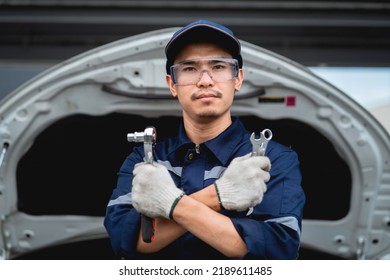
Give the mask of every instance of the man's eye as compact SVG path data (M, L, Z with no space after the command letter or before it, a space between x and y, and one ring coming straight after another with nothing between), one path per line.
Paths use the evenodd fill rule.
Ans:
M228 67L224 64L217 64L213 66L213 69L216 70L223 70L227 68Z
M181 72L193 72L198 70L194 67L192 66L185 66L187 67L183 67L181 70Z

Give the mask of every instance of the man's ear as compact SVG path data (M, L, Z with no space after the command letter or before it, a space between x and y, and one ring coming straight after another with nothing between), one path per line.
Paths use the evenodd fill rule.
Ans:
M243 70L241 69L239 69L238 75L235 81L235 90L238 91L240 90L243 82L244 76Z
M171 91L172 96L176 98L177 94L175 85L172 80L171 75L168 75L167 73L166 77L166 81L170 91Z

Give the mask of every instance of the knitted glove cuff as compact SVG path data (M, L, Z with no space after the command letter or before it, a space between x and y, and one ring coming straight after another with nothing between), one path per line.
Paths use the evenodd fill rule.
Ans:
M214 184L216 191L217 195L220 208L221 211L225 209L222 203L220 194L217 183L215 180Z
M174 201L170 209L169 214L169 219L173 220L173 212L177 205L180 200L185 194L183 191Z

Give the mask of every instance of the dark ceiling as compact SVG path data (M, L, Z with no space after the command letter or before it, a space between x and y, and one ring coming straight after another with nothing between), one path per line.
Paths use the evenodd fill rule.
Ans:
M157 29L180 26L200 18L212 20L230 27L240 39L250 42L276 52L307 66L320 65L365 66L390 66L390 4L385 1L234 1L227 0L219 1L184 0L176 1L82 0L0 0L0 60L42 61L47 60L60 61L93 48L122 38Z

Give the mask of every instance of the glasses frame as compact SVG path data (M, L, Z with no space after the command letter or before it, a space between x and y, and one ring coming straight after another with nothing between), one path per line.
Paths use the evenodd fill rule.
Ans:
M177 77L176 77L174 69L179 66L190 63L190 62L205 61L219 61L231 63L233 66L233 76L232 80L236 79L238 77L239 69L239 65L238 60L233 58L216 57L212 57L210 58L205 58L195 59L185 60L171 66L170 67L170 72L171 78L174 84L178 86L180 86L177 82ZM198 83L202 76L202 71L199 76L199 80L195 83L187 84L186 85L194 85ZM212 76L210 75L208 71L206 71L212 80L214 81ZM186 86L185 85L181 85L184 86Z

